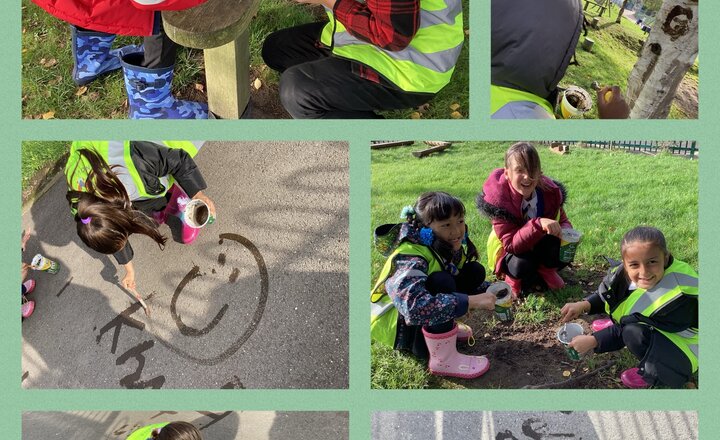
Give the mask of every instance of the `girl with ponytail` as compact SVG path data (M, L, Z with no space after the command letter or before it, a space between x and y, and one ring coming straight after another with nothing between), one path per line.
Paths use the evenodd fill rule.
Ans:
M208 206L210 217L216 216L213 201L203 194L206 184L192 157L197 153L197 146L189 142L166 142L162 145L150 142L136 141L75 141L72 145L65 171L68 187L67 198L76 222L77 234L88 247L103 254L113 254L117 262L125 268L126 273L121 282L122 286L135 291L135 269L132 263L134 253L128 239L131 234L140 234L148 236L163 250L167 239L159 230L159 224L164 223L168 215L182 215L179 204L186 203L190 198L202 200ZM183 222L182 243L189 244L195 239L199 231Z

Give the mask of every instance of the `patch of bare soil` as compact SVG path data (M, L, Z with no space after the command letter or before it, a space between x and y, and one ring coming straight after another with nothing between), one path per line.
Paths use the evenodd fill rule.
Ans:
M548 322L545 326L529 325L521 325L514 322L500 323L491 319L492 312L479 312L473 314L467 322L475 331L475 344L471 347L459 347L460 352L471 355L486 355L490 361L490 369L482 377L472 380L445 378L437 378L437 386L447 388L491 388L514 389L526 387L559 388L581 388L596 389L619 388L619 366L612 363L620 357L619 353L589 354L582 357L580 361L571 360L562 345L557 341L556 333L561 324L557 322ZM576 267L563 270L562 274L568 285L581 285L584 296L595 290L605 274L599 270L580 270ZM590 325L593 319L597 319L601 316L593 316L576 321L582 324L586 334L591 334Z
M679 86L675 96L675 101L674 101L681 111L690 119L697 119L698 115L698 96L697 83L684 77Z

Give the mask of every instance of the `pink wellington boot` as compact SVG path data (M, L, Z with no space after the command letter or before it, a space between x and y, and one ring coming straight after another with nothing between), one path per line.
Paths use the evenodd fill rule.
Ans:
M178 198L185 195L181 188L177 184L173 184L169 190L170 194L170 198L164 210L160 211L153 212L153 219L159 224L163 224L166 222L168 215L177 215L179 211L178 204Z
M456 347L458 328L455 324L453 329L447 333L437 334L432 334L423 329L423 332L430 356L429 367L431 374L441 376L448 376L468 379L477 378L486 372L489 368L489 360L484 356L469 356L458 353Z
M457 334L457 341L463 343L468 342L473 336L473 332L472 328L468 325L464 323L460 322L456 322L458 331Z
M184 219L184 210L187 203L191 200L183 190L176 183L170 188L171 196L165 209L161 212L156 214L162 217L162 222L159 221L154 214L153 216L158 223L164 223L168 215L173 215L179 218L181 223L181 242L184 244L190 244L196 239L199 234L199 229L188 226Z
M636 389L647 388L650 386L642 377L639 373L639 368L635 367L626 370L622 372L620 377L622 382L626 387Z
M599 332L599 331L611 326L614 325L612 319L606 318L602 318L604 319L598 319L593 321L591 326L594 333L595 332Z
M538 272L547 286L549 290L557 290L562 288L565 286L565 282L563 280L559 275L556 268L549 268L542 266L538 267Z
M521 296L522 288L522 280L514 278L509 275L505 275L504 281L511 287L512 291L512 298L517 299Z
M21 313L22 318L27 318L31 316L33 314L35 306L35 301L29 300L23 296L22 298Z
M36 286L36 282L32 279L28 279L22 284L25 288L25 295L29 294L33 291Z

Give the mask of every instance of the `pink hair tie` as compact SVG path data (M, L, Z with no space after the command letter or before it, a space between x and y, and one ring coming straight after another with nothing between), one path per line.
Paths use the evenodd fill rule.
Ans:
M88 224L91 222L92 217L88 216L90 217L82 218L81 217L81 221L82 223L87 225Z

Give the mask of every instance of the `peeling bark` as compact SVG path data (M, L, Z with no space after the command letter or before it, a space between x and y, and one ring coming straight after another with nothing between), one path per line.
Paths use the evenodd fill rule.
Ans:
M698 50L698 0L665 0L657 15L656 22L629 77L627 91L627 101L631 108L630 119L659 119L667 117L677 89L685 74L693 64L697 56Z

